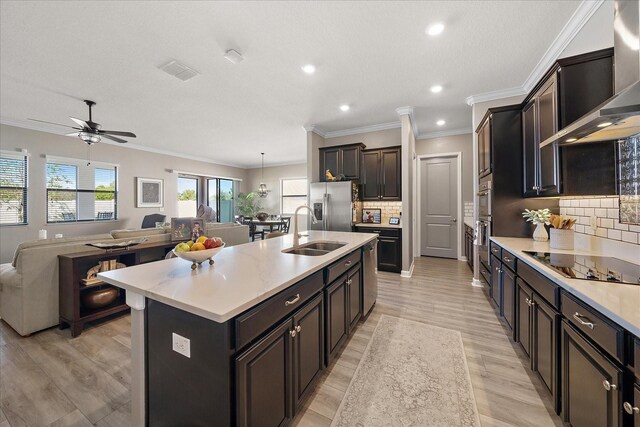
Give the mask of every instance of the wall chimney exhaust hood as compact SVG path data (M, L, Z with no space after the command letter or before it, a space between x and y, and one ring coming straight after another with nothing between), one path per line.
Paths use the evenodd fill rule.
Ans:
M541 142L541 147L554 143L564 145L624 139L640 133L640 13L638 1L631 1L617 0L614 5L614 47L615 95L592 111L547 139Z

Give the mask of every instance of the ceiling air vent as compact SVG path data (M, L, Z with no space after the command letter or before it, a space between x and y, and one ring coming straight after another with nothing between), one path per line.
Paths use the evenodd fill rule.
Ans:
M175 60L173 60L159 67L160 69L173 76L183 81L189 80L198 75L199 73L191 68Z

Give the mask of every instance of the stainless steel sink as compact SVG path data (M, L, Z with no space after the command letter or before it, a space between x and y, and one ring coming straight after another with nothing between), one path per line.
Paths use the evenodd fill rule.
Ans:
M292 248L281 251L284 253L299 255L312 256L321 256L329 253L331 251L314 249L307 248L300 247L296 248Z
M347 243L328 241L319 241L315 242L311 242L300 246L301 248L305 248L321 250L326 251L333 251L347 245L345 244Z
M311 242L298 246L300 247L286 249L281 252L298 255L313 256L321 256L329 253L346 245L346 243L329 241L314 241L316 242Z

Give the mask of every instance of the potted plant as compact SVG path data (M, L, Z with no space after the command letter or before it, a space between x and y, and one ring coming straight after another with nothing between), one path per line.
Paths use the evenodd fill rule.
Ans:
M250 192L248 193L239 193L236 199L236 210L238 214L247 217L254 217L262 209L261 204L260 198L256 192Z
M531 222L536 225L536 227L533 233L533 238L535 241L544 242L548 241L548 235L545 226L549 224L551 213L549 209L545 209L533 210L526 209L521 215L529 222Z
M549 219L549 222L552 228L550 230L550 247L556 249L572 250L574 246L574 235L573 226L576 222L576 220L565 216L552 214Z

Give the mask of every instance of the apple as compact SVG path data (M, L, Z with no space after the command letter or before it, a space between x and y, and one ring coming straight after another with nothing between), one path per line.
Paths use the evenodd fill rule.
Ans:
M215 241L214 242L213 248L221 247L223 244L223 243L222 239L218 237L213 237L215 238L211 238Z
M205 248L207 249L211 249L216 247L215 244L215 239L213 238L207 238L203 243Z

